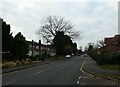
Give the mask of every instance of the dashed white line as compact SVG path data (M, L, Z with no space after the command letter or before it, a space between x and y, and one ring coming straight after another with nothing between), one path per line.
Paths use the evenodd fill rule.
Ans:
M32 74L35 75L36 75L49 70L52 68L47 68L49 69L43 70Z
M33 74L34 75L36 75L42 72L44 72L44 70L41 71Z
M11 81L2 85L6 85L11 84L17 82L15 81Z
M39 65L31 67L28 67L28 68L15 71L7 73L1 74L3 75L7 75L15 73L26 70L32 69L40 67L46 66L47 64L43 65L40 65L39 67Z
M79 81L77 81L77 84L79 84Z
M81 79L81 76L79 76L79 79Z

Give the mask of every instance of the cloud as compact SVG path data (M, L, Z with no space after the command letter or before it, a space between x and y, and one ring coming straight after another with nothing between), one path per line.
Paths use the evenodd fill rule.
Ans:
M14 34L14 35L19 31L23 33L27 40L32 40L38 41L39 38L37 37L36 32L40 27L40 23L41 19L47 16L52 15L62 16L71 21L74 25L74 29L84 33L82 33L83 39L82 37L81 41L77 41L78 45L79 46L83 46L87 45L87 43L91 42L95 42L100 39L102 39L107 36L110 36L118 33L117 29L118 23L117 24L118 14L118 6L117 8L118 1L116 0L113 3L113 0L107 1L109 0L102 1L104 0L86 0L79 2L75 0L74 1L72 0L68 1L52 0L51 2L47 0L16 0L18 1L12 0L1 0L0 3L0 7L2 8L2 12L0 12L1 17L6 21L11 24L11 30Z

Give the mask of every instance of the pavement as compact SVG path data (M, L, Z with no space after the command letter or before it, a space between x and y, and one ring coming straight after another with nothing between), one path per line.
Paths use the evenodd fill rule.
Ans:
M118 75L120 76L120 71L114 70L106 70L102 69L99 65L98 66L94 60L93 60L88 56L86 60L85 59L85 63L83 69L83 70L91 74L92 74L97 77L98 76L102 78L112 80L116 80L114 79L113 79L109 76L115 75L119 76Z
M11 72L2 74L2 84L3 86L10 85L118 85L118 83L114 81L110 80L108 80L101 78L97 78L93 76L94 75L88 73L84 71L85 66L88 66L85 64L90 64L92 63L92 60L87 57L87 58L83 56L74 56L69 59L67 59L56 61L49 63L41 65L39 65L32 67ZM90 65L88 69L91 70L92 66L91 68ZM95 64L96 68L97 70L97 66Z

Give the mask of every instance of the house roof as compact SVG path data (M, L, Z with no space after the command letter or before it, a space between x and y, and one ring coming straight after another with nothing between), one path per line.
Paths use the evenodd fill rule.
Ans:
M120 35L118 35L120 34L116 35L113 37L111 37L105 38L105 44L112 44L118 42L120 42Z

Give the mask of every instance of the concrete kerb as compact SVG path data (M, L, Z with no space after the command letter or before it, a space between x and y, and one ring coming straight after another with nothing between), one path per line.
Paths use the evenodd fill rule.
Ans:
M60 61L58 60L54 60L52 61L48 61L41 63L34 64L32 65L33 64L23 67L21 65L21 69L19 66L18 69L15 69L6 71L2 71L2 74L8 73L16 71L25 69L37 66L44 64L46 64L51 63L55 61ZM63 57L59 57L61 58ZM61 60L63 59L59 59Z
M97 74L97 73L86 70L84 66L83 66L82 70L87 73L91 74L95 77L104 79L109 80L115 81L116 82L120 82L120 80L111 78L112 77L107 77L103 75Z
M25 66L19 68L19 66L17 69L9 70L1 73L3 74L12 72L25 69L37 66L44 64L47 64L53 62L51 61L46 61L48 62L38 63L40 64L35 64L27 66L23 67Z

